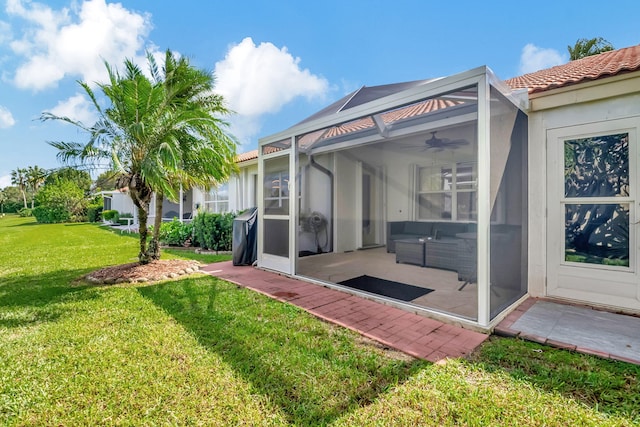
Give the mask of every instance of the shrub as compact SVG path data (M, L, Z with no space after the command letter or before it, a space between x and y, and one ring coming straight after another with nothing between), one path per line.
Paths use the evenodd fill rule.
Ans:
M200 213L194 218L193 225L193 232L195 239L195 243L205 249L220 251L232 251L232 235L233 221L236 215L232 213L221 214L207 213Z
M21 201L8 201L3 204L3 209L4 213L18 213L20 209L23 209L23 202Z
M174 218L171 222L163 222L160 227L159 239L162 244L169 245L174 245L183 246L187 240L192 239L194 226L193 223L181 223L178 219Z
M38 206L33 209L33 215L39 223L51 223L70 222L72 216L63 207L59 206Z
M102 218L106 221L110 221L114 222L118 221L119 217L119 214L117 210L106 210L102 211Z
M98 196L92 200L89 204L87 208L87 220L90 222L96 222L100 221L101 215L103 208L103 200L102 196Z
M18 213L20 217L28 217L32 216L32 209L22 207L24 208L19 209L17 213Z
M36 200L39 206L33 210L33 214L40 223L52 223L76 221L82 221L86 219L86 210L88 205L88 201L84 195L84 191L71 181L60 180L45 185L36 195Z

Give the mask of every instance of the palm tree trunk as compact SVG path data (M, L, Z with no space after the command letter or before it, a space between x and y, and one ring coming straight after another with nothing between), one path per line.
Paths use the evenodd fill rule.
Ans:
M156 194L155 215L154 222L154 226L152 235L152 239L149 246L149 255L152 260L160 260L160 247L159 238L160 230L162 223L162 211L164 196L162 192L158 191Z
M145 207L139 205L135 205L138 207L139 233L140 237L139 242L139 247L140 249L138 257L140 264L148 264L150 261L149 251L147 245L148 230L147 226L148 210L148 204L145 209Z
M141 179L132 179L130 186L130 194L135 206L138 208L139 232L140 239L139 241L140 251L138 256L140 264L147 264L152 260L147 242L148 234L147 222L150 203L152 193L150 188L145 185Z
M28 207L26 198L26 194L24 190L22 189L21 188L22 197L23 195L24 208L27 209Z

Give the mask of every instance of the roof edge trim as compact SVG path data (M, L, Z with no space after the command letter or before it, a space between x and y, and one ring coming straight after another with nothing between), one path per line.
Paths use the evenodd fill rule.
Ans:
M337 112L341 112L351 101L352 99L366 87L366 85L363 85L358 89L352 93L352 94L343 104L337 111Z

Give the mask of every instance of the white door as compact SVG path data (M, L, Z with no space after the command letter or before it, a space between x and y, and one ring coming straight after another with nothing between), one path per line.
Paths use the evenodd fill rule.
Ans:
M260 267L276 270L287 274L292 273L291 250L293 246L290 220L293 207L290 197L294 184L290 179L290 154L284 154L261 159L261 174L263 178L260 189L261 199L260 208L262 217L259 221L259 248L258 255Z
M550 130L547 131L547 209L547 295L620 309L640 310L640 297L637 229L640 210L638 204L638 168L637 131L640 124L638 119L625 119Z
M362 235L359 247L363 248L380 246L382 241L383 205L382 172L382 168L375 168L365 164L361 164L361 170L360 193L362 198L359 218L362 228Z

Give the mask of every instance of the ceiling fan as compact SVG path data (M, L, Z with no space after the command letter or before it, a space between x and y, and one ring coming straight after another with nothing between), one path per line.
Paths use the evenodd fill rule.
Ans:
M423 149L427 150L442 151L446 149L456 149L465 145L469 145L469 141L463 139L459 139L437 138L436 136L437 130L430 133L432 134L431 138L427 139L425 142L426 147Z

